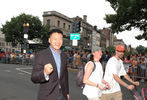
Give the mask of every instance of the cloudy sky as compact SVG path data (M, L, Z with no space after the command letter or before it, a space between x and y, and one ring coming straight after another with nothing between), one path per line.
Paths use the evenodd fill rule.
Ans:
M3 0L1 1L0 10L1 15L0 18L0 28L3 23L4 25L6 21L11 21L9 20L13 17L15 17L22 13L30 14L34 16L38 16L42 22L43 18L42 17L44 11L53 11L51 10L57 11L69 17L73 17L78 16L83 17L83 15L87 15L87 22L94 26L95 25L97 25L98 28L101 28L110 26L104 20L105 14L111 14L115 13L108 2L105 2L105 0ZM138 30L134 30L130 32L123 32L118 34L117 36L119 39L123 39L124 41L127 45L132 45L130 46L135 47L139 45L143 45L143 46L147 47L147 41L138 41L133 37L140 33Z

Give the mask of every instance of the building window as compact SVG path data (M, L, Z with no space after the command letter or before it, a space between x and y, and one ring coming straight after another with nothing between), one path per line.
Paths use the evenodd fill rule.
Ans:
M63 25L64 30L66 25L64 22Z
M68 30L70 30L70 25L68 25Z
M15 51L15 49L12 49L13 54Z
M11 43L9 41L9 46L11 46Z
M57 21L57 27L60 27L60 21Z
M47 25L50 25L50 19L47 20Z
M5 43L2 43L2 46L5 46Z

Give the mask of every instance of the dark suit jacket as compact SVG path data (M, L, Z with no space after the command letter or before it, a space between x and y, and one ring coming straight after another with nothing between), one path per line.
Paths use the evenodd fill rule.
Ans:
M37 54L36 55L35 59L35 63L33 67L31 78L32 82L36 83L40 83L40 86L38 96L38 100L58 100L59 92L59 85L60 83L63 94L66 99L67 100L67 94L69 94L69 88L68 79L67 62L67 57L65 53L61 52L61 63L60 80L58 77L57 69L56 65L55 60L50 49L51 48L47 48L47 49L41 51ZM44 75L44 65L50 63L53 67L53 72L49 75L49 79L47 82Z

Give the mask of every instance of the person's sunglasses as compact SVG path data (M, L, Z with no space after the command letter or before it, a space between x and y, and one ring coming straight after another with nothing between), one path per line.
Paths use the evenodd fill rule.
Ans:
M119 52L126 52L124 51L116 50Z

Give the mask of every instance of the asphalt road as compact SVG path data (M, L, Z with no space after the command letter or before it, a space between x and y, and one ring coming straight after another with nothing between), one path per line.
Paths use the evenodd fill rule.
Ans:
M30 79L31 74L32 66L17 65L13 64L0 64L0 100L37 100L37 96L38 90L39 85L37 84L32 83ZM76 86L75 82L76 74L76 70L72 69L69 69L69 75L70 93L70 100L86 100L86 97L82 95L82 90L81 88Z
M35 91L38 91L38 85L33 84L30 79L30 75L22 72L16 69L17 68L21 68L22 66L7 64L0 64L0 100L37 100L37 92Z
M0 100L37 100L37 96L38 90L39 85L37 84L32 83L30 79L31 72L32 68L32 66L17 65L13 64L0 64ZM75 82L77 70L75 69L69 69L69 77L70 95L70 100L87 100L85 96L83 95L82 94L82 90L81 88L76 86ZM122 87L123 96L123 100L134 100L133 95L132 97L131 92L126 89L127 88ZM147 82L141 83L141 86L137 88L140 89L142 87L146 87L147 89Z

